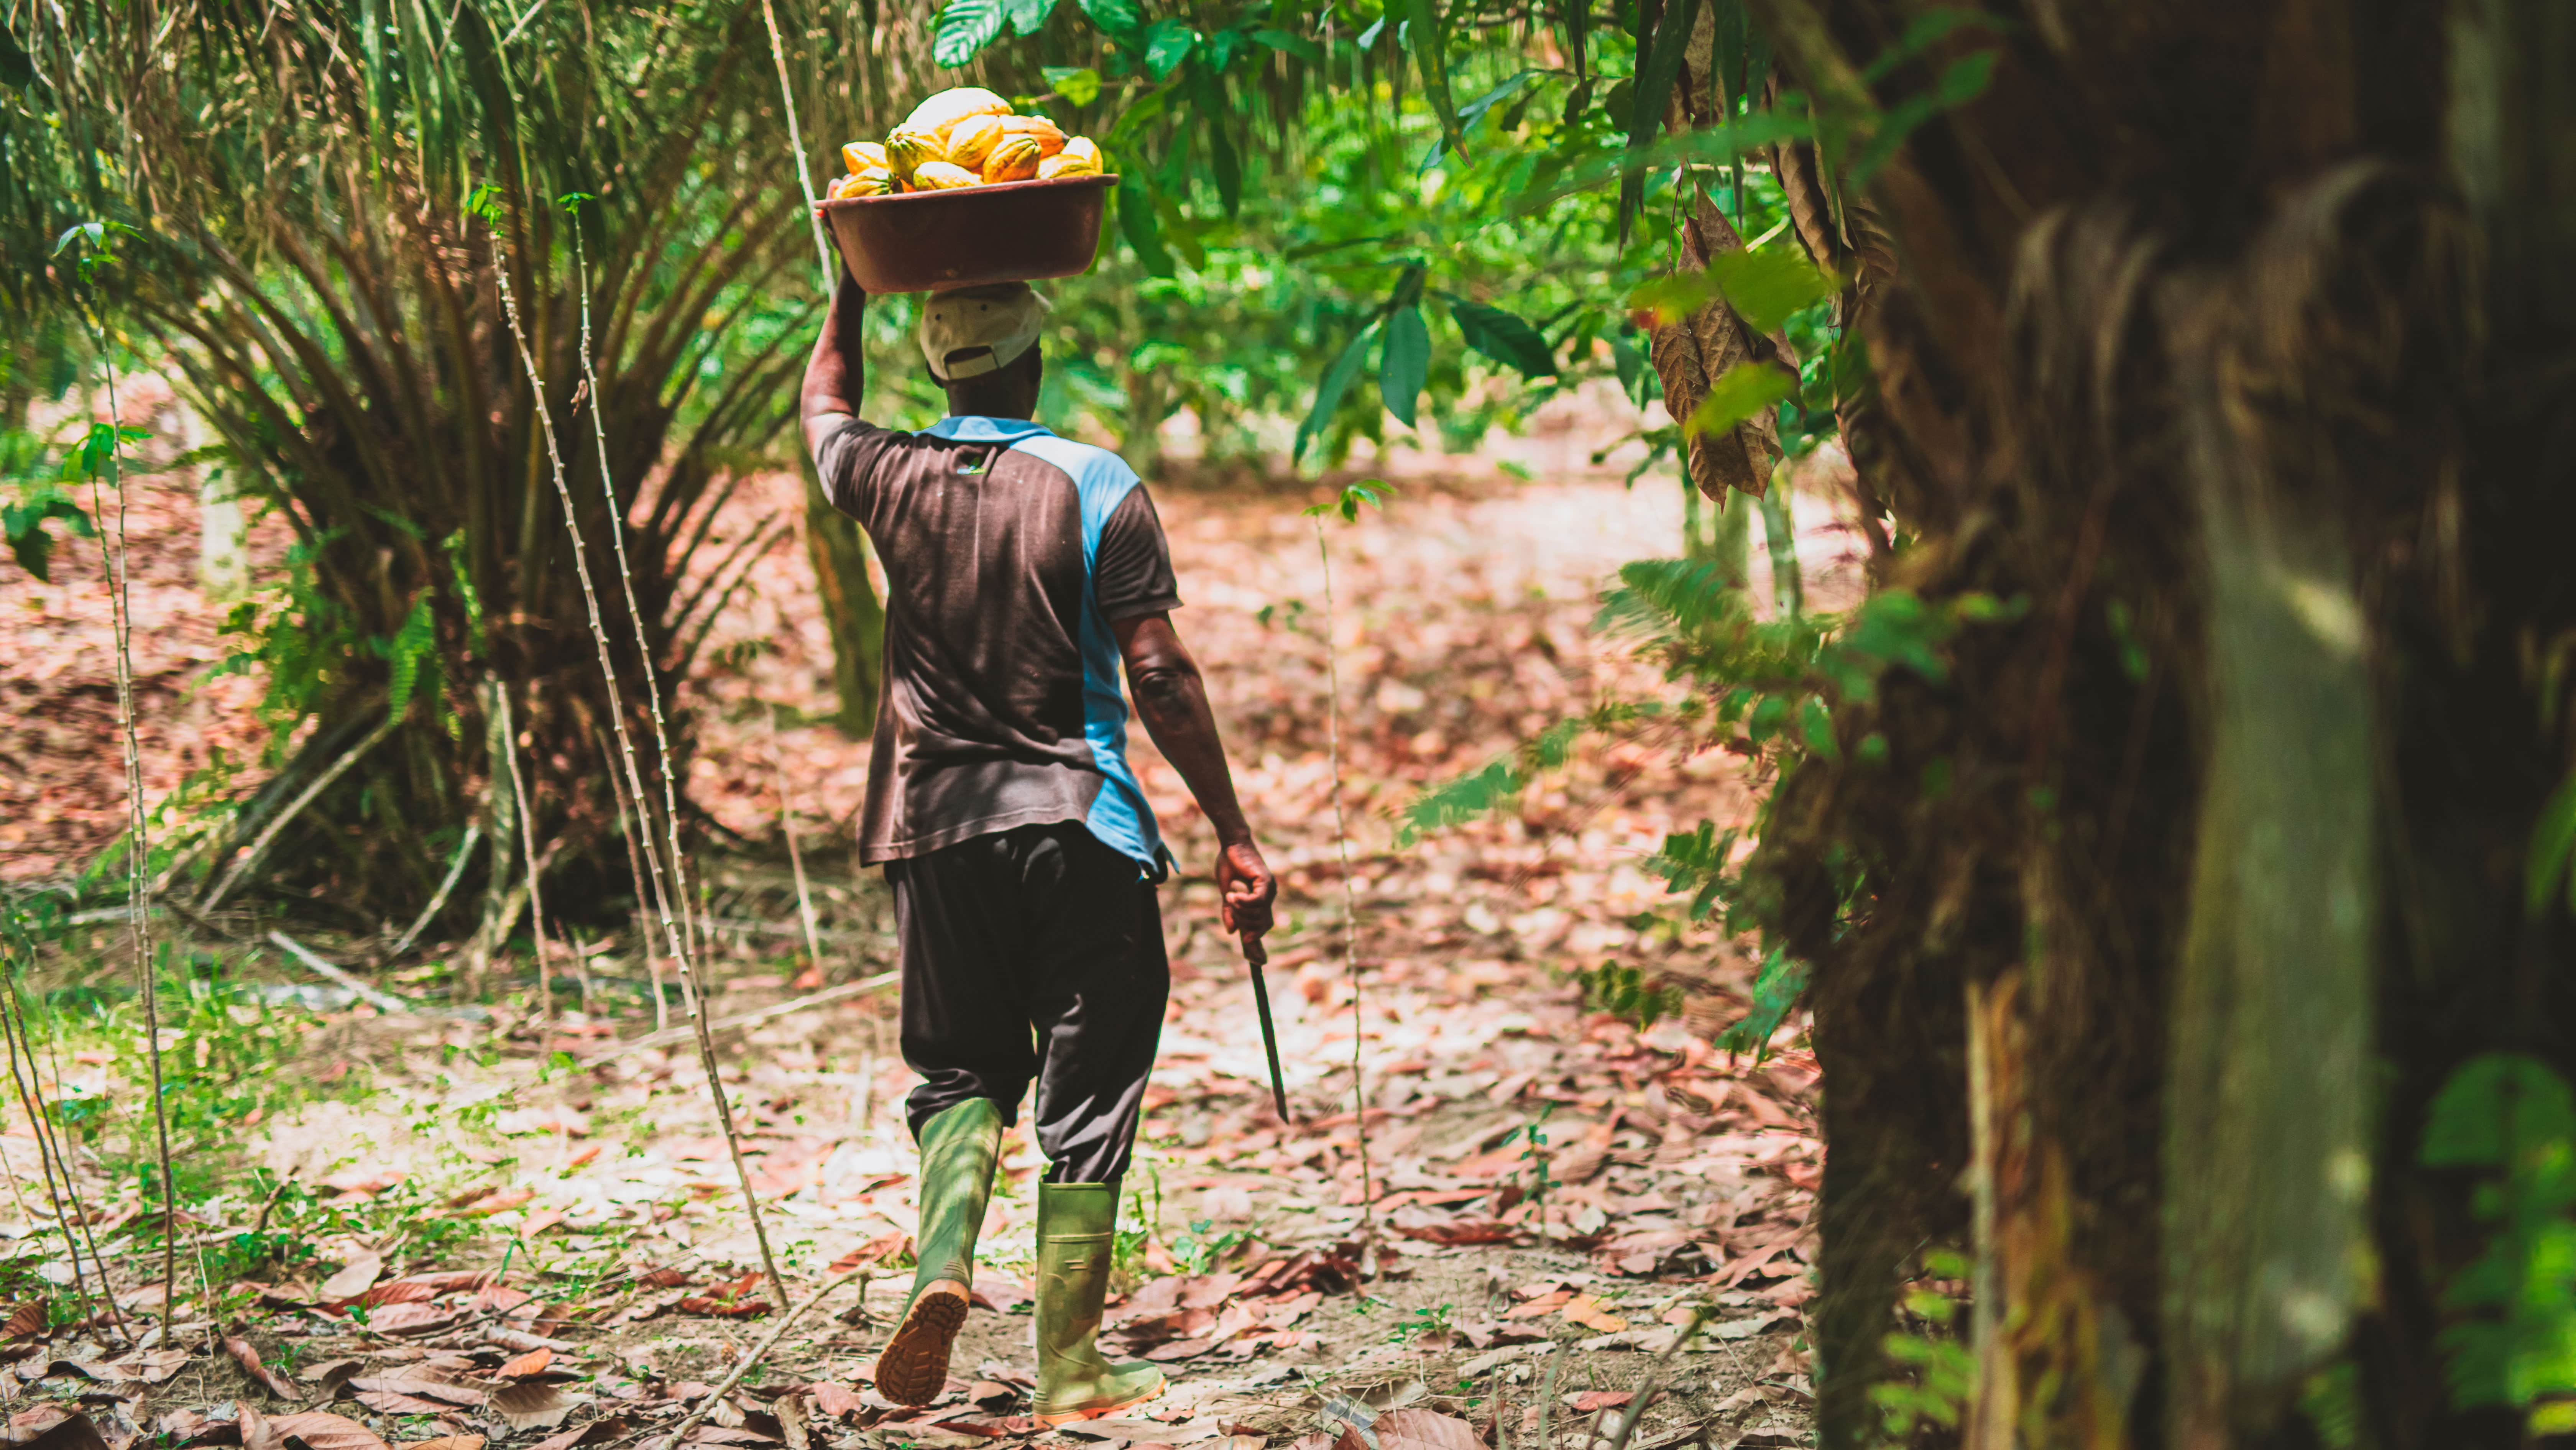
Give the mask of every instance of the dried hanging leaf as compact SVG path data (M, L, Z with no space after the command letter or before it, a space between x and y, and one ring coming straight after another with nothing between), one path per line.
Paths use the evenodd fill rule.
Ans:
M543 1373L553 1361L553 1351L549 1348L541 1346L503 1364L497 1372L501 1377L514 1379Z
M304 1397L292 1383L266 1366L255 1348L247 1340L237 1336L227 1336L222 1340L225 1350L249 1376L281 1399L298 1402Z
M515 1430L554 1428L585 1399L558 1386L541 1384L519 1384L501 1390L491 1395L490 1408Z
M368 1251L354 1257L324 1281L316 1291L320 1301L327 1304L342 1303L364 1294L383 1274L384 1262L381 1256Z

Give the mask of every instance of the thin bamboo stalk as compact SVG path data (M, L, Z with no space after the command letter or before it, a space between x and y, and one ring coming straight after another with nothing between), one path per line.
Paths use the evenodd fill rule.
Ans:
M121 408L114 363L103 321L94 315L89 319L100 350L108 403L108 459L116 503L115 524L109 552L118 718L128 797L129 838L127 856L129 933L143 1000L154 1123L160 1171L164 1249L162 1320L165 1329L175 1322L176 1243L175 1197L160 1042L155 955L149 921L149 831L140 760L133 684L131 583L127 528L127 494L122 457ZM92 514L97 515L97 479L91 474Z
M494 271L509 328L532 391L556 490L571 539L573 558L610 704L610 716L629 784L640 808L643 797L642 777L623 712L622 695L573 497L568 486L543 379L525 336L505 262ZM652 875L661 922L695 1024L700 1058L727 1143L766 1275L782 1305L788 1297L766 1235L765 1227L699 1001L689 950L671 908L674 881L663 872L656 850L643 852ZM617 561L631 600L631 582L621 546ZM678 842L674 800L672 838L676 875ZM649 655L641 663L649 683L653 667ZM617 512L613 495L609 500L612 523ZM670 785L666 755L664 775L666 790Z

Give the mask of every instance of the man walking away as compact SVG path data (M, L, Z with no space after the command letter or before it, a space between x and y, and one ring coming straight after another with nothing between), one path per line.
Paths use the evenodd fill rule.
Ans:
M940 1393L971 1290L974 1252L1003 1132L1034 1081L1034 1134L1050 1165L1039 1191L1035 1417L1049 1425L1116 1413L1161 1393L1164 1376L1151 1364L1110 1364L1097 1350L1119 1196L1169 990L1156 891L1169 866L1153 813L1126 761L1122 662L1152 739L1181 774L1222 843L1214 868L1225 929L1251 939L1269 930L1276 887L1241 812L1198 669L1170 622L1179 600L1164 534L1138 477L1111 452L1057 437L1032 421L1044 365L1036 342L1047 304L1022 283L934 294L924 301L918 339L951 415L921 434L894 432L861 420L863 291L844 276L805 374L801 408L805 435L830 502L866 527L888 583L883 681L862 826L862 861L886 865L901 943L903 1054L922 1079L907 1104L922 1163L913 1296L874 1369L878 1391L898 1403L926 1404Z

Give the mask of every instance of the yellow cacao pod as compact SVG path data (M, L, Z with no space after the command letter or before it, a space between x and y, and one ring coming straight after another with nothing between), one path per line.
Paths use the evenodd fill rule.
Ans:
M907 127L899 127L889 136L885 145L889 169L898 177L909 178L916 175L921 164L946 160L945 147L938 138L926 132Z
M1066 143L1065 135L1051 120L1042 116L1012 116L999 118L998 123L1005 134L1030 136L1039 142L1041 157L1051 157L1059 153Z
M1085 159L1060 152L1057 156L1041 159L1036 175L1038 179L1043 179L1100 174L1097 168Z
M1034 138L1026 136L1007 136L994 145L983 166L982 179L987 183L1028 179L1036 175L1042 159L1038 142Z
M872 168L890 169L886 148L881 142L853 141L844 145L842 152L847 170L851 174L856 175Z
M956 164L945 161L928 161L915 168L912 179L917 187L924 190L938 190L955 189L974 186L978 180L975 174Z
M1075 158L1092 173L1101 173L1107 170L1105 157L1095 142L1084 136L1076 136L1067 140L1058 155Z
M974 115L961 120L949 134L946 147L946 160L972 171L980 171L994 148L1005 136L1002 119L988 115Z
M1009 115L1011 111L1010 103L991 91L974 87L959 87L937 93L920 103L899 129L919 130L938 136L944 141L952 128L969 117L980 115Z
M878 196L888 194L895 189L894 177L887 168L878 166L835 179L828 190L829 198L837 199Z

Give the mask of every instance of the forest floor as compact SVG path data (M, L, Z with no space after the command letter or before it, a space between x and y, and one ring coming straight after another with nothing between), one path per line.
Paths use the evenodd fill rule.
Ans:
M1821 1150L1813 1129L1814 1068L1794 1022L1759 1063L1710 1046L1746 1006L1748 946L1685 924L1645 863L1669 831L1750 819L1743 761L1651 736L1584 748L1502 814L1399 847L1394 815L1421 787L1474 769L1608 692L1659 693L1658 672L1588 626L1618 564L1676 552L1680 506L1668 479L1627 487L1546 433L1518 445L1527 483L1478 458L1404 474L1386 511L1327 523L1332 611L1307 487L1157 490L1188 606L1176 618L1200 658L1284 900L1270 976L1294 1124L1276 1121L1240 958L1213 922L1209 831L1139 731L1137 762L1184 870L1164 895L1175 988L1131 1189L1114 1344L1165 1364L1174 1389L1133 1418L1037 1436L1025 1413L1036 1150L1014 1129L950 1394L926 1412L894 1410L863 1379L910 1272L886 1266L912 1223L912 1167L887 989L893 942L883 887L839 846L858 801L866 747L800 720L829 704L801 549L782 541L728 617L691 691L703 723L691 795L741 843L705 855L715 1019L841 992L718 1038L768 1236L793 1293L874 1264L799 1324L692 1441L732 1445L1199 1444L1252 1450L1400 1407L1458 1415L1497 1447L1576 1445L1644 1390L1638 1447L1807 1444L1804 1321ZM695 1053L651 1039L653 989L632 935L595 922L541 1013L529 962L483 1007L442 1004L453 964L442 952L370 979L416 1006L379 1012L269 950L204 938L213 1006L164 1036L165 1056L241 1063L222 1106L181 1124L207 1198L181 1279L182 1317L242 1337L233 1356L121 1349L103 1325L68 1323L0 1382L23 1434L79 1403L114 1443L156 1426L189 1445L274 1439L234 1409L334 1412L394 1444L454 1436L550 1447L664 1435L761 1338L775 1309ZM50 588L12 575L0 606L31 644L0 667L0 877L54 876L112 833L117 802L97 579L67 569ZM148 773L165 790L214 744L256 749L238 679L203 685L221 608L194 591L192 490L143 485L133 514ZM77 1157L95 1238L127 1302L152 1301L133 1238L143 1063L131 1013L69 982L48 995L52 1093L96 1106L98 1130ZM0 1269L67 1296L29 1128L15 1112L0 1143L20 1196ZM1836 608L1856 592L1856 542L1820 498L1798 501L1811 607ZM1589 1006L1575 974L1609 963L1670 985L1673 1009L1648 1025ZM777 826L788 781L825 951L810 961ZM1327 641L1342 699L1343 836L1334 807ZM776 478L735 501L745 521L794 497ZM1437 1420L1387 1416L1378 1440L1439 1439ZM108 924L86 950L113 960Z

